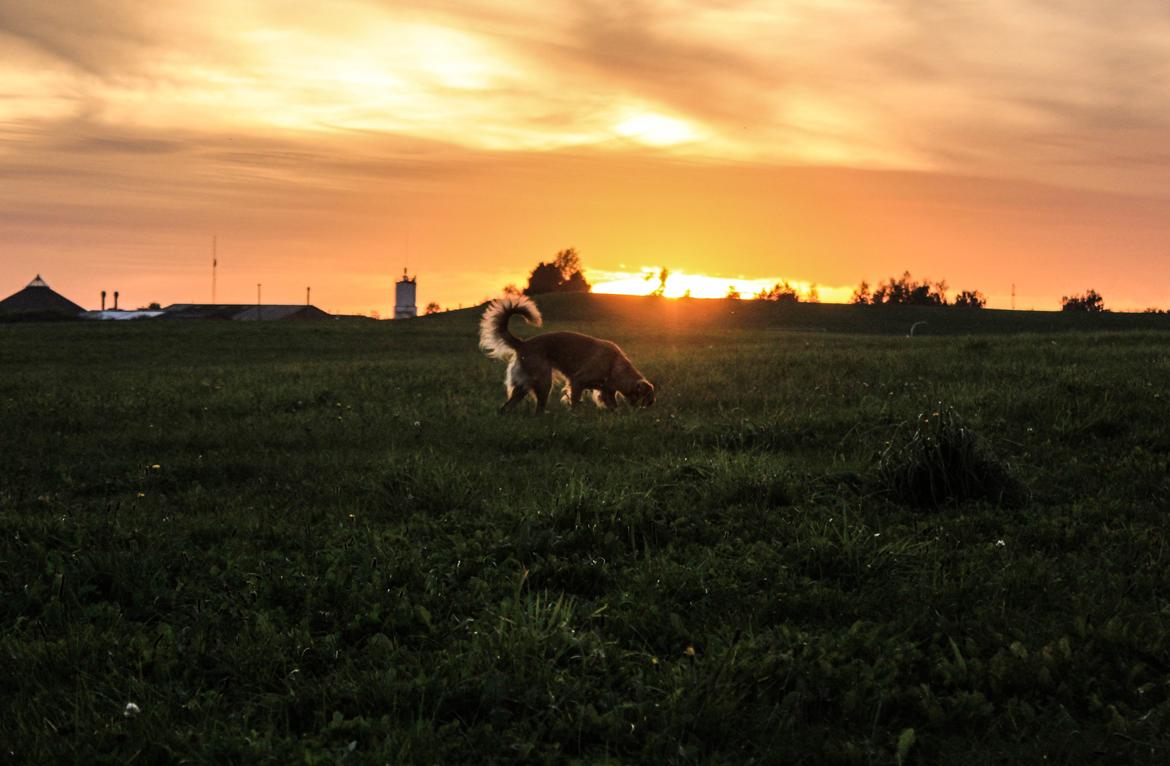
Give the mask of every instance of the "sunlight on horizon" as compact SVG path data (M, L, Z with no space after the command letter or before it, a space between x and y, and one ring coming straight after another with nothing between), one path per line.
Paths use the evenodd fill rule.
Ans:
M725 298L732 287L739 292L742 299L755 299L758 293L786 280L780 277L761 278L726 277L675 271L669 271L662 295L669 298L691 297L696 298ZM638 272L618 272L589 270L587 275L592 284L592 292L596 294L650 295L659 290L661 267L644 267ZM837 303L847 303L853 288L818 285L807 281L787 280L788 284L798 292L802 301L808 300L814 289L822 302Z

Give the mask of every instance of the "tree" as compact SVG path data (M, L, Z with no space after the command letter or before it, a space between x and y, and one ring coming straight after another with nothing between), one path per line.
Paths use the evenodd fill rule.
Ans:
M522 290L513 283L510 283L503 288L503 292L505 296L518 296L522 294Z
M1083 295L1063 296L1061 299L1061 311L1076 312L1098 313L1106 311L1103 301L1103 297L1095 290L1089 289Z
M958 293L955 298L953 305L956 307L981 309L985 307L987 302L986 297L979 291L964 290Z
M148 310L161 310L161 305L157 302L150 302L147 306L138 308L139 311Z
M909 271L905 271L901 277L896 279L891 277L874 291L871 300L872 304L901 305L938 306L947 305L945 293L947 289L946 280L933 283L928 280L917 282L912 278Z
M868 284L864 279L854 291L849 302L856 305L868 305L872 303L872 295Z
M756 296L757 299L774 301L784 303L793 303L800 302L801 299L798 292L785 280L784 282L775 284L772 288L767 288L760 291Z
M579 256L574 247L558 252L552 263L540 262L531 272L527 287L522 291L526 296L558 292L589 292L590 286L584 277Z
M590 293L591 287L584 277L581 271L573 271L570 275L560 286L560 292L581 293Z
M729 300L738 300L741 298L741 294L734 285L729 285L728 291L725 297Z
M527 295L535 295L559 291L562 279L560 270L552 263L540 262L530 274L527 287L522 291Z
M441 309L440 305L436 302L431 301L427 304L424 311L424 315L429 315L439 313Z
M670 273L668 269L664 267L661 270L658 276L659 283L658 287L649 294L658 297L664 297L667 281ZM651 278L648 274L648 279Z

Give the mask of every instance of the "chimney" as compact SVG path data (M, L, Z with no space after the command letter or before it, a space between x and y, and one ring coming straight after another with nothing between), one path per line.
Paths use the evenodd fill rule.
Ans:
M101 290L101 309L103 312L105 311L107 294L105 290Z
M114 291L114 301L113 310L118 310L119 291Z

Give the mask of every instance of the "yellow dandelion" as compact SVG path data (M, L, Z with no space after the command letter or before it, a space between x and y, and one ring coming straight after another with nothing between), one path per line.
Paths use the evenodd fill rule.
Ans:
M659 664L659 660L656 656L652 656L650 659L650 663L653 665L657 665Z
M139 498L143 498L145 497L145 493L140 491L135 495Z
M686 657L696 657L696 652L693 646L688 644L683 653Z
M153 464L149 467L154 470L158 470L162 467L161 466L160 464Z

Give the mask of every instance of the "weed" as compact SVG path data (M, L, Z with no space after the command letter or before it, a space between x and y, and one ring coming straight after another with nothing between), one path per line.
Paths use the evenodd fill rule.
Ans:
M1007 469L973 431L965 425L953 409L940 403L933 411L922 413L911 424L900 427L879 455L878 469L879 485L898 501L912 506L936 508L948 504L974 500L988 500L995 503L1003 503L1014 498L1019 489Z

